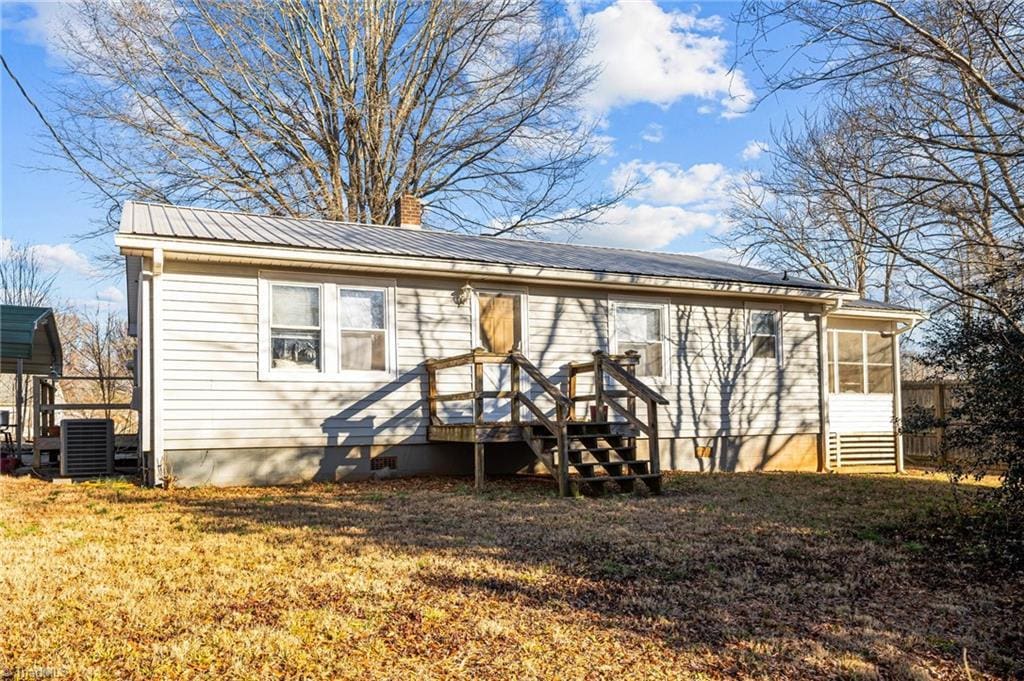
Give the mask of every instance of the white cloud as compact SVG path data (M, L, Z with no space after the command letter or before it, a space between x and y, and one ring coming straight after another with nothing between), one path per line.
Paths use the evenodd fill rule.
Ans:
M660 143L664 138L664 128L660 124L654 123L649 123L644 129L641 134L641 138L645 141L652 143Z
M604 214L597 224L589 226L576 235L550 233L549 237L559 240L571 237L581 243L648 250L663 249L678 238L698 232L723 233L729 225L724 209L728 206L730 188L737 176L720 163L705 163L684 167L674 163L633 160L619 165L610 173L609 182L616 190L635 183L635 190L629 203L617 205Z
M96 297L100 301L111 303L120 303L124 301L124 294L120 288L115 286L110 286L96 293Z
M744 114L753 102L754 96L742 71L730 69L727 63L728 42L718 36L724 25L720 17L700 18L696 11L665 11L651 0L619 0L614 4L587 15L585 19L594 32L595 46L590 58L602 71L587 102L588 108L601 114L615 107L640 102L649 102L666 107L687 96L718 102L723 117L730 118Z
M17 3L4 6L3 21L3 29L17 32L25 42L43 47L51 57L62 57L62 38L67 31L70 23L75 21L76 15L73 1L67 0L62 2L41 1Z
M648 250L663 248L679 237L703 230L711 230L717 228L717 217L709 213L690 210L677 206L656 206L641 204L637 205L617 205L604 214L599 223L586 228L578 235L578 242L587 244ZM551 235L557 238L563 235Z
M48 271L64 270L83 275L95 275L95 269L90 263L87 257L79 252L71 245L67 243L59 244L30 244L23 247L34 255L41 269ZM14 245L12 239L0 239L0 257L7 258Z
M55 270L60 269L71 271L83 275L92 275L96 272L87 258L67 243L59 244L38 244L29 246L39 260L42 267Z
M610 177L612 184L620 188L633 184L637 185L633 197L659 205L679 205L705 210L721 208L727 200L730 188L737 177L722 164L714 163L696 164L686 168L672 162L644 162L633 160L615 167Z
M741 152L741 158L748 161L758 159L770 148L766 142L755 140L750 140Z

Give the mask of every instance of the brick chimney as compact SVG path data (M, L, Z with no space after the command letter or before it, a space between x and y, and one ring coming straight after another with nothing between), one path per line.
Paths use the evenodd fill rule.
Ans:
M409 194L404 194L396 201L394 223L398 227L404 228L419 229L422 227L422 204L418 198Z

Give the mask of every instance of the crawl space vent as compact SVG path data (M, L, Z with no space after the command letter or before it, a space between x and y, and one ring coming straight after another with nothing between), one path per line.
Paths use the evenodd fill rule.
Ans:
M371 461L371 470L397 470L397 458L394 456L376 456Z
M114 471L114 444L113 421L109 419L63 419L61 423L61 446L60 469L61 476L70 477L89 477L107 475L112 475Z

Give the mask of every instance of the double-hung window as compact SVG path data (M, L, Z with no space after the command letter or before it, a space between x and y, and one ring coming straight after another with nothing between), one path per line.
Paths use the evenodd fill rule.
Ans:
M259 335L259 380L294 380L380 381L393 379L397 363L394 308L395 284L386 280L345 278L281 272L260 272Z
M835 330L830 330L828 340L829 360L829 384L831 393L885 394L893 392L893 382L892 339L875 332Z
M320 286L294 283L272 283L269 288L270 292L270 365L272 369L285 369L299 371L317 372L322 370Z
M665 329L666 306L662 304L653 304L626 302L614 302L612 306L614 330L614 353L621 354L631 351L639 352L639 362L636 368L636 376L641 377L664 377L666 368Z
M386 289L354 288L339 288L339 314L340 352L339 363L342 371L387 371L388 353L387 347L386 308Z
M781 309L767 309L749 308L747 317L748 331L748 358L759 360L772 360L776 362L781 362Z

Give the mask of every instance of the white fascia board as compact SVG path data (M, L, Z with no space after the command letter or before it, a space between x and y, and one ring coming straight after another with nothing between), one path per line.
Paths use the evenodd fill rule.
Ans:
M312 249L297 247L280 247L122 234L117 234L114 241L124 255L146 255L156 248L162 248L168 259L196 260L264 265L296 265L319 269L341 268L395 274L427 275L464 279L570 285L606 289L674 291L725 296L826 303L851 295L843 290L772 286L740 282L724 282L696 279L608 273L525 265L507 265L433 258Z
M828 316L832 318L848 318L889 320L904 321L908 323L917 323L928 320L929 316L923 312L908 310L864 309L858 309L847 307L843 307L838 311L830 313Z

